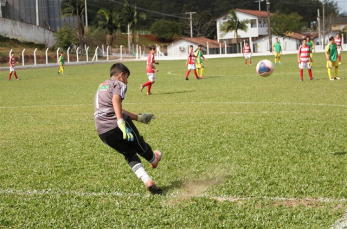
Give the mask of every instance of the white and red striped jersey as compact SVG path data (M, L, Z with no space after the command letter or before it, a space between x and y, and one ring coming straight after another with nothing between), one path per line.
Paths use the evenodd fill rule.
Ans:
M10 63L10 67L15 67L15 58L11 56L9 62Z
M310 52L310 47L307 45L303 46L305 45L301 45L299 48L298 52L300 56L300 62L309 62Z
M195 53L192 51L191 50L188 56L188 64L195 64Z
M244 46L243 49L243 53L247 54L251 52L250 47L251 46Z
M151 52L148 56L147 65L146 69L147 73L154 73L155 65L155 63L154 54L151 54Z
M334 40L337 45L337 48L341 48L341 44L342 40L341 38L336 38L335 36Z

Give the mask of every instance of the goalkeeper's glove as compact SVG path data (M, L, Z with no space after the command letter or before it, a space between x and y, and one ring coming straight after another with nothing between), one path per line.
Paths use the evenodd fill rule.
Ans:
M156 119L155 118L154 114L139 114L138 117L137 121L140 122L144 123L145 124L149 124L152 119Z
M126 126L124 119L119 119L118 121L117 119L117 124L121 131L122 131L123 135L123 139L127 139L129 141L134 141L134 137L132 133L131 133L132 131L133 130L127 127Z

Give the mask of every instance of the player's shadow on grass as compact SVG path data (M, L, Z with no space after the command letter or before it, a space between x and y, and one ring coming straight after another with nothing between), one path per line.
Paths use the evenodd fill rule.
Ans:
M347 151L343 152L334 152L333 155L338 156L342 156L347 155Z
M194 90L187 90L183 91L171 91L160 93L156 93L159 94L165 94L169 95L172 94L176 94L187 93L194 92Z
M215 78L226 77L226 76L217 75L213 76L214 75L206 77L202 80L207 80Z

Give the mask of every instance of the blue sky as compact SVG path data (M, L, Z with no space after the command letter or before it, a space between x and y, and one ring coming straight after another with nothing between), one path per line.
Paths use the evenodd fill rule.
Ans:
M347 0L336 0L336 2L337 2L340 9L340 13L345 12L343 11L347 12Z

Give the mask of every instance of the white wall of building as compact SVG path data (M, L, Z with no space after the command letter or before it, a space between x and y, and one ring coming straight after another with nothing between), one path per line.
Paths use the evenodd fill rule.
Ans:
M188 56L189 48L190 45L194 45L193 50L197 49L197 45L183 39L180 40L172 44L169 44L167 47L167 52L169 57L186 57Z
M55 39L53 35L54 33L48 30L42 28L35 25L24 23L17 21L12 20L3 18L0 18L0 35L10 38L19 40L20 41L32 42L36 43L45 44L49 47L53 46L55 43Z
M298 50L298 46L300 42L299 40L288 37L282 38L283 37L278 37L279 41L281 44L283 53L284 52L289 51L293 51ZM267 36L263 37L263 38L253 41L254 44L256 44L258 54L259 53L264 53L269 52L269 37ZM273 36L272 39L273 44L271 46L274 44L276 36Z
M238 33L239 37L242 38L257 37L261 35L266 35L268 34L267 19L265 18L259 18L256 16L251 15L244 13L236 11L235 11L237 16L241 22L241 20L250 20L250 23L248 23L248 27L247 32L246 32L239 30ZM220 31L220 27L223 23L225 21L223 17L216 19L217 29L217 40L220 41L220 39L230 39L235 38L235 33L231 32L224 34Z

